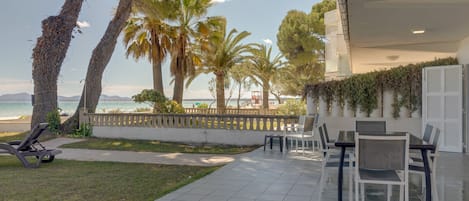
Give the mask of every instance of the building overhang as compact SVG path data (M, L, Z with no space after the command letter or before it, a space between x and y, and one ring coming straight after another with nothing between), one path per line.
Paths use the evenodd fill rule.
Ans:
M340 12L344 36L350 55L350 62L352 73L362 73L406 64L432 60L456 55L463 39L469 37L469 0L350 0L338 0L338 7Z

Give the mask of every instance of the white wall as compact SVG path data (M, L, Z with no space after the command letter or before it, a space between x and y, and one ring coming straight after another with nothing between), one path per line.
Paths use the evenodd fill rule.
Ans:
M193 128L189 129L181 128L155 128L133 127L113 127L95 126L93 129L93 136L104 138L121 138L130 139L151 140L155 140L175 142L196 143L222 144L239 145L256 145L263 144L265 134L271 134L274 132L252 131L229 130L223 129L199 129Z
M469 64L469 37L467 37L461 41L459 47L457 54L457 57L460 64Z

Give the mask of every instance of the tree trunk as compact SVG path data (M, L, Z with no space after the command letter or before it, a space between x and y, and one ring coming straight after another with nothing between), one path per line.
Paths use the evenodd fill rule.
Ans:
M263 84L263 103L262 108L265 109L269 109L269 94L270 88L269 83L268 81L264 81Z
M272 96L273 94L274 96L277 100L279 105L283 103L282 102L281 98L278 94L274 93L271 92Z
M33 106L33 110L31 124L31 129L37 124L46 121L46 114L57 109L57 81L61 66L65 57L71 41L73 30L76 26L77 19L80 12L83 0L67 0L63 5L60 13L56 16L50 16L42 21L42 36L37 39L37 42L33 52L32 76L34 81L34 89L35 101Z
M174 87L173 94L173 100L182 105L183 94L184 86L184 77L185 77L182 70L180 68L177 73L175 73Z
M242 88L242 83L239 83L238 91L237 104L238 113L239 113L240 105L241 92Z
M224 73L222 72L217 72L213 73L216 75L216 92L217 106L217 110L219 114L224 114L225 108L225 94L224 77Z
M79 111L84 105L84 99L86 96L86 104L87 112L94 113L98 104L102 89L101 82L104 71L111 58L113 52L119 35L130 15L132 0L120 0L115 16L109 23L105 33L96 47L93 51L89 64L85 81L85 84L79 104L74 115L64 122L63 128L64 132L69 133L74 131L74 129L78 128L78 119Z
M157 92L158 92L164 96L164 90L162 76L162 66L160 57L161 53L161 48L159 44L160 42L158 36L156 32L152 31L151 35L152 45L151 54L152 58L151 60L153 67L153 89Z
M154 90L158 92L164 96L164 90L162 78L162 66L161 62L157 62L153 61L153 84Z

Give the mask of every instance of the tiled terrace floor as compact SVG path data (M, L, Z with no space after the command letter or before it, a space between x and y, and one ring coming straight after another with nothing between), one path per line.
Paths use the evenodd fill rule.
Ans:
M242 155L236 161L225 166L219 170L195 182L181 188L157 200L158 201L314 201L318 200L331 201L337 200L337 168L329 169L327 179L321 194L320 179L321 174L320 157L317 153L291 153L283 155L277 150L263 152L262 148L253 152ZM469 200L469 174L464 167L469 167L469 156L460 154L441 153L437 177L440 201L458 201ZM411 200L420 200L420 176L414 175L411 180ZM385 200L385 195L376 191L370 190L367 194L367 200ZM348 199L348 180L348 170L344 169L345 180L344 185L344 200ZM397 191L393 199L397 201Z

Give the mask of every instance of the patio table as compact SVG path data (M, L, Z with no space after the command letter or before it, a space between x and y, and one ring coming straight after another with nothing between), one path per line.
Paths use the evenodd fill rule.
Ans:
M431 188L431 182L429 162L427 156L427 152L435 149L435 146L433 144L429 144L423 141L422 139L411 134L409 137L409 149L420 150L422 156L424 167L425 176L426 194L426 201L432 201ZM349 148L355 147L355 131L339 131L338 137L334 145L341 148L340 161L339 165L338 178L338 200L342 201L343 172L344 159L346 148L351 147ZM389 134L389 135L401 133L401 134L404 132L386 132L385 134Z

